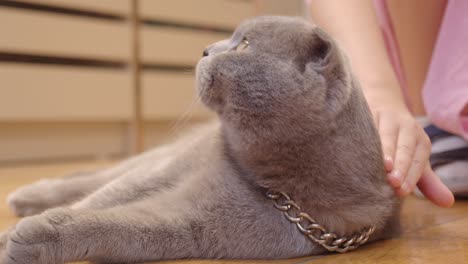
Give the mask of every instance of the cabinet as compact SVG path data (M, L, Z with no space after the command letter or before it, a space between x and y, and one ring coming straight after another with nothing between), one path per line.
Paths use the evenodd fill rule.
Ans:
M240 20L259 14L267 2L258 0L34 0L17 1L5 0L0 2L0 164L20 161L122 156L133 154L139 141L146 142L139 150L150 147L170 137L172 128L181 127L180 123L189 124L213 117L212 113L202 106L196 95L193 69L205 46L216 41L228 38Z

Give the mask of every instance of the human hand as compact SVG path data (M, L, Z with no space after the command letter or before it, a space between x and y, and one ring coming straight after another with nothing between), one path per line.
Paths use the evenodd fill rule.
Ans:
M450 207L454 201L453 195L447 187L442 183L437 175L433 171L430 165L429 160L431 149L431 144L427 135L419 124L407 109L405 105L399 102L392 102L388 99L385 103L371 108L378 131L380 135L383 149L385 169L386 169L389 183L395 188L396 193L400 196L405 196L411 193L417 185L421 191L430 201L439 206L444 207Z

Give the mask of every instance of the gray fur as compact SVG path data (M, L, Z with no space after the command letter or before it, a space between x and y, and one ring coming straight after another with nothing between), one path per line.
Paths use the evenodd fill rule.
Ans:
M318 28L298 18L261 17L245 21L239 26L231 39L216 43L207 48L209 55L202 58L197 66L197 85L202 101L218 114L219 119L194 131L176 142L148 152L103 171L34 184L22 188L9 197L9 206L19 215L42 213L24 218L13 228L0 237L5 263L60 263L85 260L100 262L137 262L155 260L187 258L259 258L266 259L289 258L322 253L324 249L306 239L264 196L264 188L287 192L303 209L328 229L340 235L349 235L371 225L377 225L377 230L370 240L383 239L398 232L399 203L385 179L380 142L365 100L341 51L331 39ZM243 51L235 48L246 37L250 45Z

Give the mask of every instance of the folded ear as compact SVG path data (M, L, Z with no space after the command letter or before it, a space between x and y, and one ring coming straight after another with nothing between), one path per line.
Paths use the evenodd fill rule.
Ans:
M313 36L310 45L310 52L305 66L304 73L305 76L309 75L311 76L319 74L324 78L326 84L324 94L324 105L327 111L335 114L339 113L348 100L351 90L351 72L347 60L335 41L326 33L316 26L313 30Z

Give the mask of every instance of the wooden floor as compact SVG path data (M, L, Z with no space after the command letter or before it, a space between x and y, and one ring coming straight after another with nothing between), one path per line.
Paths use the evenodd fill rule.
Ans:
M260 261L256 260L246 261L202 261L198 260L188 261L174 261L164 262L165 264L184 263L188 264L215 263L268 263L301 264L312 263L316 264L333 263L344 263L348 264L359 263L363 264L368 263L397 263L401 264L410 263L441 263L446 264L457 263L468 263L468 201L458 201L452 209L440 209L423 200L408 198L404 206L402 219L404 232L400 238L371 244L351 253L319 256L277 261ZM4 230L18 220L11 213L4 202L7 194L19 186L44 177L60 176L77 170L98 168L110 164L105 162L97 163L72 163L0 168L0 230Z

